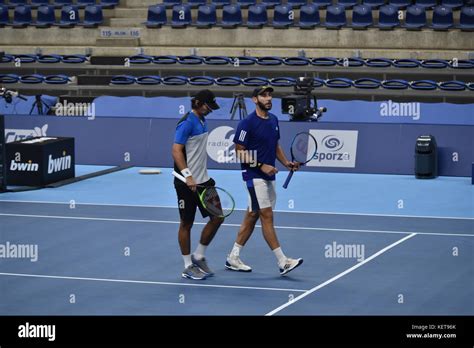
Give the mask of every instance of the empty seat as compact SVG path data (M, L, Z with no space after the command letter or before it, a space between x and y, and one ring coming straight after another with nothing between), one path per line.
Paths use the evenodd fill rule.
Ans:
M300 8L302 6L307 4L308 2L308 0L287 0L287 3L293 7L294 8Z
M341 5L332 5L327 7L326 20L325 26L329 29L338 29L346 25L347 19L346 21L346 16L345 7Z
M87 6L91 5L95 5L95 0L76 0L76 5L80 8L85 8Z
M254 5L258 2L255 0L237 0L236 2L243 8L247 8L252 5Z
M275 7L275 6L280 4L280 0L261 0L261 3L267 7L267 8L271 8Z
M337 3L339 5L341 5L345 7L346 9L350 9L358 3L358 1L356 0L338 0Z
M206 5L207 1L208 0L189 0L187 1L188 5L189 5L193 8L194 8L198 7L202 5Z
M370 6L366 5L357 5L353 8L352 19L352 27L355 29L365 29L373 25L373 22L372 9Z
M436 6L437 0L416 0L415 3L417 5L422 7L426 9L430 9Z
M208 28L213 26L216 25L217 21L216 12L216 8L214 4L209 4L211 5L205 5L199 6L197 18L196 22L196 26L199 28Z
M418 30L426 26L426 12L424 8L420 6L416 5L412 5L407 8L406 13L405 23L404 27L411 30Z
M9 24L9 16L8 7L4 5L0 4L0 27L2 27Z
M252 28L260 28L268 24L268 20L267 11L266 5L259 4L255 5L249 6L248 15L247 27Z
M148 7L147 21L144 24L149 28L158 28L167 23L167 17L166 8L164 4L156 4L158 5L153 5Z
M48 5L43 5L38 8L37 13L37 19L35 23L35 26L39 28L47 28L56 23L56 20L54 6Z
M317 6L319 7L317 8L326 8L326 7L331 5L332 4L332 0L313 0L312 3L313 4Z
M163 0L162 2L165 6L167 8L171 8L176 5L179 5L183 2L180 0Z
M222 19L220 25L224 28L234 28L238 26L242 25L242 14L240 5L234 5L236 4L232 5L228 5L224 6L223 10Z
M32 17L31 10L30 6L20 5L19 5L15 7L14 14L14 18L12 24L13 27L18 28L22 28L32 24Z
M364 0L363 3L365 5L369 6L373 9L377 9L381 6L385 4L385 0Z
M215 5L218 8L225 7L223 6L229 5L231 4L231 0L211 0L211 3Z
M113 8L119 4L119 0L100 0L99 4L102 8L107 9Z
M319 7L313 3L314 4L309 4L302 6L300 10L300 14L299 27L302 29L311 29L321 24L320 23Z
M49 4L49 0L31 0L31 7L33 8L37 8L42 5L47 5Z
M463 0L441 0L441 5L455 9L459 8L464 5Z
M396 9L402 9L406 8L406 7L411 5L411 0L389 0L389 5L393 5L394 6L398 8Z
M273 23L273 27L278 28L288 28L288 27L293 25L294 21L294 13L293 9L291 5L277 5L275 8L274 12Z
M72 5L73 3L73 1L71 0L54 0L54 2L53 4L55 8L61 8L66 5Z
M452 27L454 23L453 22L453 14L451 8L441 5L434 8L431 28L435 29L436 30L446 30Z
M400 25L400 21L397 7L396 7L392 5L385 5L380 7L379 12L379 20L378 27L381 29L392 29Z
M185 4L186 5L177 5L173 7L172 14L171 26L174 28L184 28L191 24L191 8L189 5Z
M459 28L464 31L473 31L474 29L474 6L466 6L461 9L460 17L460 21Z
M101 6L94 5L90 5L85 8L84 16L84 20L82 24L85 27L97 27L97 26L102 24L103 22L103 11Z
M62 28L69 28L73 27L80 22L79 14L79 10L77 6L72 5L63 6L63 7L61 11L61 18L59 22L57 25Z

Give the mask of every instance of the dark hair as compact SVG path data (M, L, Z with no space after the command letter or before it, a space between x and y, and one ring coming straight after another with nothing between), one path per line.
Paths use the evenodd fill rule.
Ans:
M203 105L204 104L203 102L193 98L192 100L191 98L191 108L193 109L197 109Z

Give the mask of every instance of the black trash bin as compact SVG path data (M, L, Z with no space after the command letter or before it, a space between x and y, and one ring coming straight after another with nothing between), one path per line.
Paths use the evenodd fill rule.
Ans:
M415 152L415 174L416 178L421 179L425 179L436 178L438 175L438 170L437 147L435 137L431 135L423 135L418 137L416 141Z

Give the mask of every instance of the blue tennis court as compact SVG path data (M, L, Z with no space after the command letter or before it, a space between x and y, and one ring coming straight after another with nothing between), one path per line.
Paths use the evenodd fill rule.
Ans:
M286 176L283 172L277 178L278 197L275 218L276 231L287 256L304 258L303 265L286 276L280 276L272 253L263 239L259 224L240 257L254 269L251 273L232 272L224 269L226 256L233 244L244 213L246 195L239 171L210 170L211 174L219 185L229 189L236 201L238 210L228 217L207 251L207 258L216 275L201 282L181 279L182 261L177 240L179 218L170 168L159 175L140 175L137 168L134 167L57 188L0 194L0 240L5 252L0 261L0 312L6 315L333 315L474 315L474 309L474 188L467 177L441 177L431 180L418 180L410 176L299 172L287 190L280 188ZM193 227L192 249L197 243L204 220L200 219ZM98 171L106 167L77 166L77 175Z

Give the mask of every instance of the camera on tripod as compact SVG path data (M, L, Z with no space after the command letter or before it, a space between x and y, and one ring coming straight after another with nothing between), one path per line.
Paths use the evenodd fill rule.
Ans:
M294 87L294 93L282 98L281 108L282 114L290 114L290 121L308 121L317 122L323 113L328 110L324 107L318 108L316 98L312 93L314 87L313 82L313 78L309 77L300 77L297 81Z
M25 97L21 96L18 92L6 89L7 88L2 87L1 89L0 87L0 97L3 97L7 103L12 103L14 97L17 97L23 100L27 100Z

